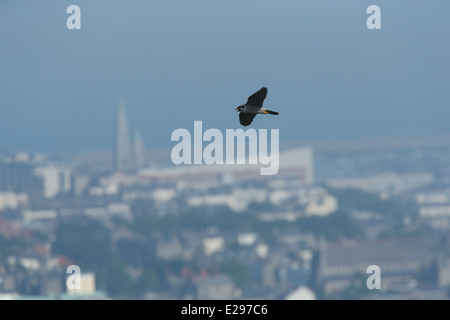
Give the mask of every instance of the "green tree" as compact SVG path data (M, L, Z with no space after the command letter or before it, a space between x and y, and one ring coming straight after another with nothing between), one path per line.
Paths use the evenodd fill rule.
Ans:
M83 268L95 268L101 266L105 266L109 264L111 258L111 254L109 246L109 232L100 222L88 220L84 220L80 221L73 221L69 223L61 223L57 228L55 232L55 241L53 245L53 250L57 253L66 256L75 261L73 262Z
M368 288L366 283L368 275L360 272L353 275L348 286L342 291L340 295L342 299L347 300L359 300L364 299L370 296L375 294L378 290L371 290Z
M233 280L236 286L242 287L246 284L249 279L249 273L247 268L244 264L239 261L232 258L221 261L218 266L218 270L223 273L228 274Z
M146 292L147 291L158 291L160 288L160 286L158 274L156 270L152 268L145 268L142 273L138 279L136 286L137 292L141 294Z
M28 239L16 238L11 238L9 239L0 234L0 258L2 257L6 257L10 255L17 255L22 251L23 251L30 245L30 241Z
M113 258L108 266L106 270L106 290L111 297L122 298L129 298L133 296L133 283L131 278L126 269L126 267L118 258Z

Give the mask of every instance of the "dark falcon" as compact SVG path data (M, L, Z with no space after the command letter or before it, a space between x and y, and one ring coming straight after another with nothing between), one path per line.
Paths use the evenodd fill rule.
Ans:
M260 90L249 96L246 104L238 106L235 110L239 112L239 118L241 125L246 126L250 125L257 114L268 114L277 115L280 113L266 109L263 106L264 99L266 98L268 90L266 87L262 87Z

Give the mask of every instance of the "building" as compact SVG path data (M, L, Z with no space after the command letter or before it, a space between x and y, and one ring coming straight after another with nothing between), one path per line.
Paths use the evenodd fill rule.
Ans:
M260 175L260 169L265 166L261 164L240 164L236 163L232 164L214 164L210 165L206 164L186 165L172 166L164 168L149 168L140 170L139 175L141 180L165 182L178 182L182 181L197 182L208 180L211 181L215 180L220 181L228 180L233 181L252 179L262 180L263 178L268 179L272 179L282 177L288 179L293 179L306 185L314 183L314 161L312 148L306 147L297 147L279 153L279 169L277 174L264 176Z
M59 194L66 193L70 192L72 188L72 174L70 169L68 168L50 166L48 167L39 167L34 170L34 173L38 176L42 178L43 182L43 194L45 198L52 198Z
M296 177L302 182L306 184L314 184L314 153L312 148L308 147L297 147L281 152L280 153L280 168L278 174L283 176L290 177Z
M387 290L391 287L411 281L418 281L420 274L429 268L433 262L433 256L430 252L430 247L425 239L418 237L416 238L403 238L376 240L368 242L359 242L355 241L338 243L327 243L323 238L320 242L313 265L315 275L314 279L316 292L321 292L326 295L332 295L340 292L350 285L352 279L357 275L362 273L367 279L367 267L374 265L379 266L381 273L381 290Z
M309 287L304 286L300 286L293 291L288 294L285 298L285 300L316 300L316 297L313 291L308 288Z
M2 211L8 209L16 209L21 206L24 206L29 204L29 198L27 194L23 193L4 192L0 192L0 211Z
M81 275L80 273L79 284L79 288L71 288L67 287L67 293L71 295L85 295L94 294L96 291L95 274L93 273L82 273Z
M196 289L197 299L202 300L231 300L234 296L234 284L232 280L228 275L221 275L204 276L194 279L194 285Z
M390 173L385 173L360 177L344 178L330 179L325 183L330 187L335 188L351 188L369 192L377 193L384 197L388 197L393 195L397 195L403 192L426 186L433 182L433 174L425 172L426 173L410 173L406 174Z
M41 178L35 175L34 170L35 169L34 165L20 162L20 163L12 162L14 163L0 163L0 191L7 192L17 193L22 194L27 194L31 196L36 195L41 195L43 187L43 182Z
M114 153L114 169L117 171L130 171L133 167L133 162L131 144L130 136L127 117L124 102L120 100L119 104L117 118L116 131Z

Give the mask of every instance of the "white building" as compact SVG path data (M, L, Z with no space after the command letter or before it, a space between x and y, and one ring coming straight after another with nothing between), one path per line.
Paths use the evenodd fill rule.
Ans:
M72 174L70 168L54 167L39 167L35 169L34 173L38 176L42 177L44 186L44 196L47 198L52 198L61 193L70 192L72 184L71 181L71 176Z
M22 216L26 224L30 223L34 221L44 220L55 219L57 216L57 212L54 210L25 210L22 212Z
M67 286L67 293L73 295L81 295L92 294L96 292L96 285L95 274L93 273L81 273L79 276L79 287L75 285L72 289L71 286Z
M327 185L334 188L352 188L370 192L378 193L382 196L386 196L395 195L405 191L411 190L415 188L425 186L429 184L433 181L433 175L430 173L418 173L406 174L387 173L383 174L369 176L353 178L331 179L327 181Z
M187 201L189 206L195 207L208 206L218 206L222 205L227 206L232 210L236 212L240 212L245 211L252 202L260 203L266 201L267 197L267 192L263 189L248 189L242 190L236 189L231 193L227 194L205 195L197 196L193 196L189 197Z
M0 211L2 211L8 209L16 209L20 206L23 205L27 205L29 201L28 195L24 193L2 192L0 192Z
M210 165L204 164L190 165L182 165L165 168L157 168L143 169L139 171L140 177L145 180L172 181L177 181L204 180L207 178L233 181L241 179L260 177L260 168L267 167L260 164L216 164ZM314 180L313 151L310 147L297 147L279 153L279 169L277 175L264 177L276 177L282 175L296 178L300 181L306 184L312 184Z
M300 286L300 287L296 289L290 293L285 297L285 300L316 300L316 296L314 292L307 287L304 286Z
M224 249L225 247L225 239L222 237L208 237L203 240L203 243L205 255L211 255Z

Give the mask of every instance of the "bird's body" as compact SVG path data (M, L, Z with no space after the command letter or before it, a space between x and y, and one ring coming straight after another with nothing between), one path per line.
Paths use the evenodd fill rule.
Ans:
M263 107L263 102L267 95L267 91L268 91L266 87L262 87L261 89L249 97L246 104L239 106L235 109L239 112L239 117L241 125L246 126L250 125L257 114L268 114L277 115L280 113L270 110Z

